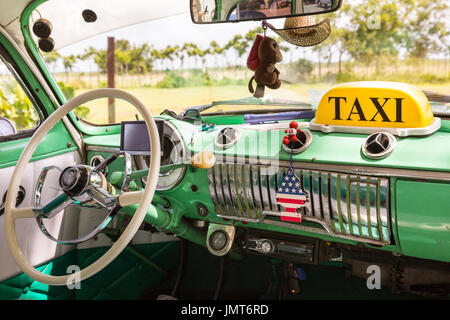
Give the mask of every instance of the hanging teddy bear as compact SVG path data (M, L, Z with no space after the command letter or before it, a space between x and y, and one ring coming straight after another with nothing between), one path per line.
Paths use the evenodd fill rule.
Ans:
M265 86L271 89L278 89L281 84L279 77L280 72L275 66L276 63L282 61L282 55L278 43L272 38L265 36L257 35L249 56L247 60L247 65L251 70L255 72L249 81L248 88L254 97L260 98L264 96ZM253 89L253 79L257 84L256 90Z

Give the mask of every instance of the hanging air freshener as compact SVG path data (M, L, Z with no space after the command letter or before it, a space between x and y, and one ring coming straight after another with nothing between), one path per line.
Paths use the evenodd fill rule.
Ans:
M289 130L284 131L289 134L285 136L282 144L287 145L291 144L291 154L289 167L276 193L277 204L283 207L284 210L280 214L282 221L297 222L302 222L302 208L305 207L308 200L308 194L303 190L301 180L297 177L293 168L293 158L294 144L290 141L295 141L298 128L298 124L294 121L291 121Z

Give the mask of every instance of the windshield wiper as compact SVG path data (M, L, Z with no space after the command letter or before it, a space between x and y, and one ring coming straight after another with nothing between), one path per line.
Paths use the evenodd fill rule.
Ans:
M450 103L450 95L447 95L429 91L423 90L422 91L425 95L429 101L435 102Z
M231 100L215 101L210 104L191 107L185 109L183 114L187 113L191 110L195 110L199 112L205 111L215 106L222 105L253 105L274 106L289 107L289 109L294 111L311 110L312 108L311 104L297 101L289 100L276 99L266 98L262 98L249 97L245 98ZM280 111L280 109L260 109L258 110L252 110L251 113L258 113L273 112ZM224 111L220 112L208 113L208 115L219 114L243 113L236 111Z
M166 109L160 114L162 115L167 115L179 120L191 122L197 122L201 123L202 121L200 113L201 112L194 108L189 108L191 109L186 109L183 113L178 115L174 112L170 110Z

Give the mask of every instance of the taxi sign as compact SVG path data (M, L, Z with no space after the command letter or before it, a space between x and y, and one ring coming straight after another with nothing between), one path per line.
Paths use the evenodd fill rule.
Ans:
M386 131L399 136L418 135L424 135L432 133L440 128L440 118L434 118L431 106L427 98L423 92L414 86L404 83L377 81L366 81L341 84L329 90L322 98L317 109L316 116L310 123L310 129L325 132L338 132L371 133L379 131Z

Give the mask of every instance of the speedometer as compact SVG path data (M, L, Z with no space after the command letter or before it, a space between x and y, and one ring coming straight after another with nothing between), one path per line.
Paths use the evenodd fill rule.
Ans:
M162 142L161 159L161 166L182 162L185 157L185 148L184 143L177 129L169 121L164 121L164 126ZM185 174L186 169L185 167L168 171L160 174L156 188L159 191L168 190L176 186L183 178ZM140 155L135 157L138 169L145 169L149 167L150 160L149 156ZM144 178L142 182L146 183L146 178Z

